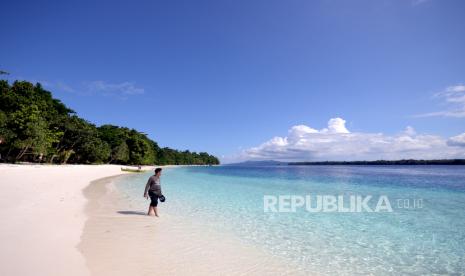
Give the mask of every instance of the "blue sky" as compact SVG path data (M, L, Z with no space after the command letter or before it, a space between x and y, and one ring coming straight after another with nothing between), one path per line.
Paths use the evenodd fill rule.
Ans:
M244 159L279 158L285 160L349 158L342 154L326 154L322 151L312 155L320 146L307 128L291 146L287 138L295 134L291 127L304 125L329 137L324 128L330 128L329 119L342 118L347 131L364 135L380 133L388 140L402 138L407 126L413 127L410 137L416 138L411 145L425 142L425 137L434 136L443 147L455 145L444 157L459 157L463 156L461 135L465 130L465 93L461 87L465 82L465 2L448 0L308 1L77 1L19 1L2 2L0 57L0 69L10 72L9 79L39 81L81 116L99 125L108 123L132 127L145 132L162 146L208 152L224 157L223 161ZM405 157L405 152L415 155L411 147L399 148L402 154L392 154L374 145L358 158ZM285 144L275 143L270 151L265 144L276 136L283 137ZM303 142L302 155L281 155L285 152L294 152ZM348 142L336 137L332 148ZM370 135L356 139L373 139ZM444 152L438 145L434 150Z

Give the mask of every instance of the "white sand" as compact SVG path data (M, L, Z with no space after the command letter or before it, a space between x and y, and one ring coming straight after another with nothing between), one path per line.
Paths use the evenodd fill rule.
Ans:
M120 166L106 165L67 165L63 166L41 165L11 165L1 164L0 169L0 217L1 221L0 236L0 275L10 276L23 275L78 275L82 276L90 274L86 266L84 258L77 248L86 219L84 211L86 200L82 191L92 180L113 175L121 174Z

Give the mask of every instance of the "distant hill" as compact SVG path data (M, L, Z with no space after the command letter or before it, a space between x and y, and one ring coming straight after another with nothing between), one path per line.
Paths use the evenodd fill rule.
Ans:
M430 160L424 160L406 159L404 160L387 160L365 161L324 161L318 162L320 161L314 162L291 162L287 165L465 165L465 159L452 159Z
M227 164L225 165L232 166L281 166L312 165L465 165L465 159L451 159L429 160L404 159L402 160L387 160L365 161L315 161L293 162L285 162L273 160L252 161L248 161L237 163Z

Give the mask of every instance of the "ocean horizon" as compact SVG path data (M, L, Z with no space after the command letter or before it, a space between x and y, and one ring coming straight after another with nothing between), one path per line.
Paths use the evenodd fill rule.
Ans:
M163 170L162 182L163 192L167 199L166 203L160 203L160 212L197 222L208 229L229 233L246 243L261 249L270 254L284 259L301 271L311 271L317 274L384 275L461 274L465 269L465 167L456 166L369 166L227 166L167 168ZM301 204L293 210L288 208L281 212L265 209L266 197L293 197L313 199L311 206L315 207L317 196L344 199L345 209L310 211ZM134 208L146 208L147 203L142 197L146 179L152 173L124 176L115 183ZM372 210L350 209L351 198L372 198L368 204ZM374 207L381 196L388 199L391 210L376 211Z

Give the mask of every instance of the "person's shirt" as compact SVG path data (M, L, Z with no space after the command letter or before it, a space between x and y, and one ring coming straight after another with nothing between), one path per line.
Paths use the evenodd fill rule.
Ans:
M161 186L160 177L155 175L152 175L148 180L145 188L144 195L145 196L147 195L149 191L151 191L156 194L158 195L162 195Z

